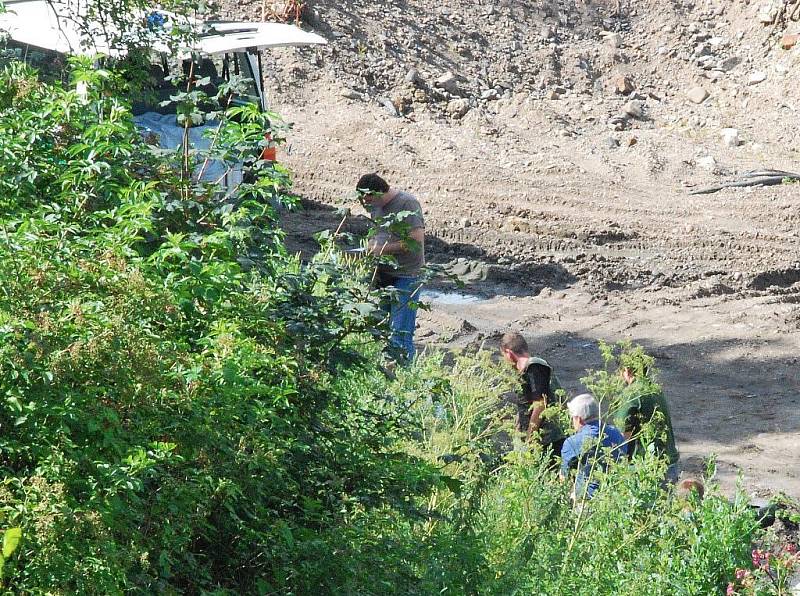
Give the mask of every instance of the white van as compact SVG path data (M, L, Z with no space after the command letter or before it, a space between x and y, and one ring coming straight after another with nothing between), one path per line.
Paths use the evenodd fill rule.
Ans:
M319 45L328 43L322 37L289 24L250 22L203 21L160 10L132 12L130 22L140 24L145 37L137 39L149 45L152 63L148 75L154 85L152 101L132 103L135 122L144 132L156 134L161 147L174 149L183 143L184 127L177 123L174 104L165 108L159 104L178 91L166 78L177 65L190 63L194 79L210 79L209 95L213 95L213 87L234 74L251 80L248 91L235 99L234 103L248 102L257 104L261 110L267 110L267 100L262 81L263 50L277 47ZM38 55L45 64L63 62L63 57L70 54L94 57L124 58L127 51L124 45L117 45L114 40L124 34L114 30L113 25L99 23L75 13L76 8L85 5L57 0L5 0L6 13L0 14L0 31L7 33L19 58L25 60ZM207 141L203 133L209 128L216 127L216 123L210 122L191 128L190 141L201 150ZM241 170L225 177L225 186L230 188L241 180ZM170 47L172 29L181 30L181 47ZM209 167L202 178L216 181L220 173Z

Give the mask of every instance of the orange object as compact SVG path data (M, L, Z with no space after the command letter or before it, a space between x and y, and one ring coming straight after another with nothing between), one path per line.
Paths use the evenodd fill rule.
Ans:
M262 160L271 161L277 161L276 146L273 144L265 147L260 157ZM272 138L269 132L265 134L265 138L269 144L272 142Z

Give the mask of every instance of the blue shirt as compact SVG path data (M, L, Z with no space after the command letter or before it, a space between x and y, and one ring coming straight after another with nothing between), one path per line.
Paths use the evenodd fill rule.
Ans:
M597 440L600 435L600 421L595 420L587 423L575 434L566 439L561 450L561 472L564 477L568 476L569 469L573 467L577 468L576 489L576 498L586 496L590 499L599 486L598 482L593 480L587 483L593 468L606 469L605 452L604 448L610 448L613 459L618 460L627 453L624 435L615 427L608 424L603 424L603 435L601 443L602 448L596 450Z

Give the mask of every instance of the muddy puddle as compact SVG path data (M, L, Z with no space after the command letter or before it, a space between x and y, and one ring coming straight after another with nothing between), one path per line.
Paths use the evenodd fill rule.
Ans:
M483 297L471 294L458 292L449 292L433 290L423 290L421 297L424 302L445 305L457 305L476 304L487 301Z

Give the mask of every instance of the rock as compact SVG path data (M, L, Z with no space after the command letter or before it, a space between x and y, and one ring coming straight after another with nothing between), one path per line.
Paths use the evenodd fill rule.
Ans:
M762 71L754 71L750 76L748 80L748 85L755 85L765 81L768 76Z
M414 85L418 84L420 82L419 73L416 69L412 68L406 74L404 78L405 82Z
M544 25L541 30L541 40L549 40L555 37L555 32L552 26L548 25Z
M616 131L621 131L625 129L628 123L626 115L613 116L609 121L609 124L612 129Z
M626 144L628 147L632 147L638 143L638 138L634 136L632 136L627 140Z
M563 88L556 87L551 89L547 92L545 97L550 100L559 100L564 92Z
M400 115L397 108L389 98L381 97L377 99L379 104L383 106L390 115L397 117Z
M741 57L733 56L726 59L721 62L718 68L724 72L728 72L732 70L742 62Z
M623 113L633 118L640 119L643 115L643 106L641 102L637 100L631 100L624 105L622 109Z
M442 89L449 93L456 94L458 91L458 79L452 71L445 71L435 82L435 87Z
M346 89L342 91L341 96L347 99L356 100L362 100L364 95L354 90L350 89Z
M717 166L717 162L712 156L708 155L697 159L696 162L698 166L706 170L710 171L714 171Z
M603 32L605 39L606 43L612 47L612 48L617 49L621 47L623 42L622 36L617 33L607 32Z
M413 92L406 90L401 90L393 95L390 100L399 115L405 114L413 101Z
M469 110L469 100L465 99L455 99L448 102L446 109L447 113L454 118L459 119L463 117Z
M460 224L462 228L472 227L472 221L467 218L463 218L460 220Z
M463 320L460 326L460 332L465 333L470 333L475 331L478 329L475 326L465 319L466 320Z
M628 95L633 92L635 88L632 82L624 75L619 74L613 77L612 82L614 90L617 94Z
M776 0L762 0L757 17L760 22L764 24L770 24L774 23L779 11L779 7L776 2Z
M722 137L724 145L731 148L736 147L740 144L739 133L738 129L732 128L723 128L722 131Z
M782 36L780 43L781 47L785 50L789 50L791 49L800 42L800 34L791 34L787 33Z
M605 147L609 149L614 149L618 147L619 147L619 142L616 138L612 137L607 137L604 142Z
M698 87L691 88L687 93L687 98L691 101L696 104L702 104L710 95L708 91L702 87Z

